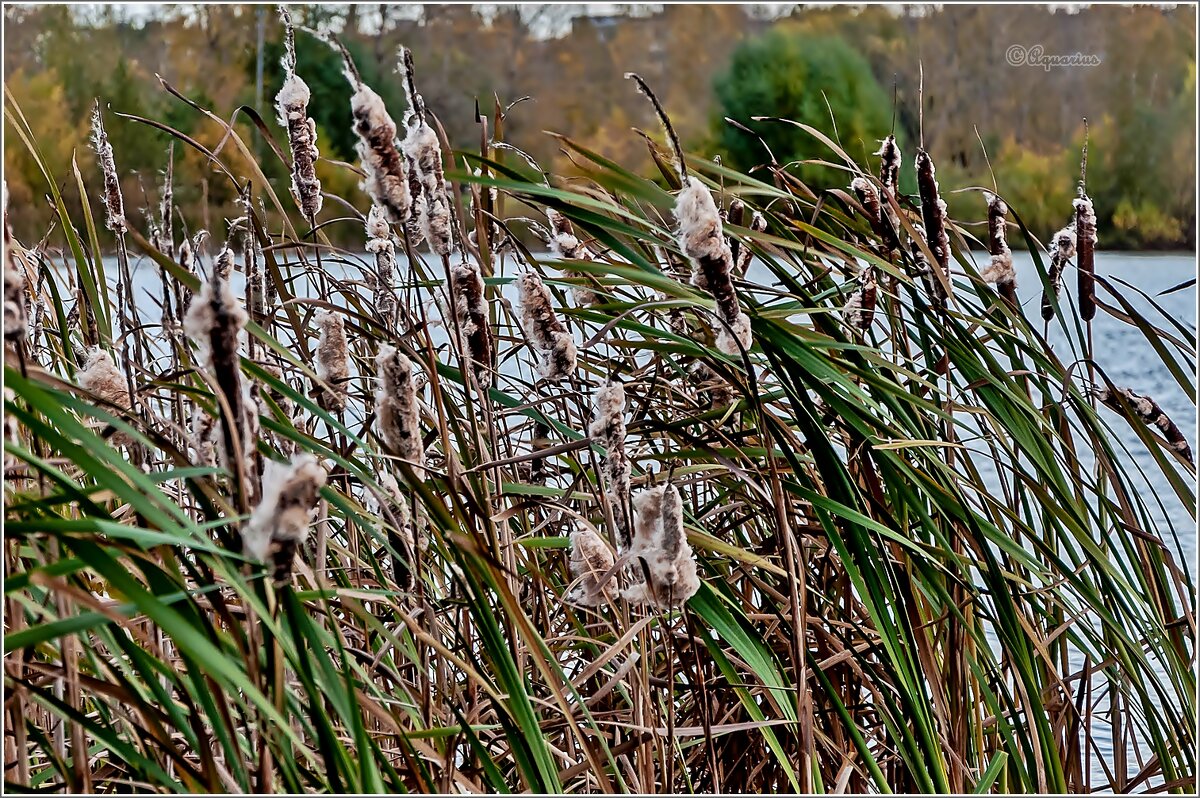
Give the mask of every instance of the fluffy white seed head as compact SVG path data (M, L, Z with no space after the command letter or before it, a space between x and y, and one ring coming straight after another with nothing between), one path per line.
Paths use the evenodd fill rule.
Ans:
M242 530L244 551L249 556L260 561L273 560L277 578L290 572L291 561L296 549L306 538L312 515L327 477L326 471L313 455L305 453L296 456L289 465L268 461L264 469L262 498Z
M610 574L615 563L615 558L610 548L590 525L578 524L570 536L571 548L569 564L570 572L576 582L564 598L567 602L584 606L594 607L609 602L617 594L615 574Z
M536 272L529 269L517 277L522 326L531 346L538 354L538 373L543 379L555 380L569 377L575 371L577 356L576 346L571 336L554 311L550 292Z

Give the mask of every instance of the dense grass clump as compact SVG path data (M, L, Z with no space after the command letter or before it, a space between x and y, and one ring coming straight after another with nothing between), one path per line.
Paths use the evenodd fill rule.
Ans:
M389 186L411 188L409 205L319 194L302 91L280 97L280 126L260 129L293 180L273 186L222 109L190 108L228 135L211 166L244 200L245 215L210 247L192 218L150 227L126 201L115 284L89 200L100 190L41 157L34 128L8 96L5 113L42 171L59 219L40 243L6 245L5 601L6 785L37 790L298 792L1051 791L1190 789L1195 786L1195 584L1110 424L1130 424L1184 507L1195 505L1190 448L1151 400L1111 385L1061 282L1075 249L1056 242L1048 275L1036 237L995 190L989 220L949 220L925 152L920 198L898 192L901 152L889 137L882 171L833 147L838 186L810 186L778 163L748 175L650 143L664 183L644 178L560 136L580 172L569 180L536 172L503 141L504 107L481 117L480 147L453 150L417 92L420 77L405 58L406 114L407 139L363 147L388 153ZM1051 324L1061 325L1075 351L1055 350L1000 277L981 277L972 249L1003 259L1018 236L1033 250ZM1097 270L1095 306L1141 329L1190 396L1192 344L1139 316ZM154 271L164 315L133 289L124 246L140 269ZM366 256L330 245L332 227L361 230ZM381 166L364 163L367 191L382 200ZM61 191L83 197L84 216L68 218ZM252 290L216 268L230 259ZM111 109L105 124L146 124ZM552 255L526 248L541 235ZM293 55L287 81L303 85ZM1103 728L1116 750L1096 746Z

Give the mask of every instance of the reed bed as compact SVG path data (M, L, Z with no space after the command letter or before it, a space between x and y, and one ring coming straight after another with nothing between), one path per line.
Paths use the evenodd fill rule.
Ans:
M168 186L155 219L110 198L120 156L97 134L105 186L60 182L64 165L43 162L34 127L5 93L12 129L44 170L58 225L38 244L5 240L5 782L9 789L82 792L946 792L1191 791L1195 789L1195 585L1172 525L1164 525L1116 430L1129 424L1184 508L1196 505L1189 442L1139 386L1112 387L1083 327L1093 313L1111 313L1146 334L1187 393L1194 396L1193 344L1137 313L1102 275L1090 202L1081 197L1046 251L994 189L986 220L948 219L928 152L916 153L918 197L899 192L902 152L889 135L876 165L824 145L849 186L807 186L777 163L748 175L648 139L663 182L640 176L559 136L581 171L569 181L510 158L499 103L476 148L452 149L420 95L410 53L397 56L410 107L387 110L346 61L356 95L346 120L360 136L364 195L326 197L312 167L320 159L290 22L273 152L291 173L290 186L272 186L223 109L191 108L228 136L212 165L243 199L244 217L223 243L175 237L201 220L172 218ZM134 318L124 259L115 298L102 253L127 244L144 269L157 269L175 321ZM1016 299L1009 240L1028 244L1045 290L1044 323L1061 324L1072 346L1055 350ZM334 225L360 233L366 255L329 244ZM61 191L80 192L84 218L68 218ZM108 234L90 216L93 195L105 200ZM142 123L96 106L100 125ZM541 233L552 252L538 255L521 243ZM1071 266L1086 297L1061 290Z

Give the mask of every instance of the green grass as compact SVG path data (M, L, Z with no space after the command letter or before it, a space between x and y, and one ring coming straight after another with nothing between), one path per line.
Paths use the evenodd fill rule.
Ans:
M689 162L726 204L735 195L767 217L767 233L726 229L763 262L770 279L736 286L756 339L746 359L723 356L710 343L713 301L679 274L671 192L560 137L581 174L545 184L502 148L457 152L447 175L473 199L495 186L503 228L519 234L548 207L565 213L599 257L576 267L601 279L603 305L577 309L554 268L549 281L581 353L577 378L559 388L537 384L513 313L498 292L522 267L545 268L553 259L479 235L502 374L484 395L464 383L453 347L433 344L443 264L421 253L401 275L399 325L384 325L351 264L361 260L327 245L328 226L362 225L343 204L329 201L315 234L293 215L285 187L270 187L235 127L212 176L264 201L254 220L283 303L250 326L242 376L286 395L296 406L290 419L274 403L262 417L261 457L279 460L292 445L328 462L322 509L289 583L275 587L263 567L234 552L240 516L228 473L192 462L183 432L192 404L216 405L187 348L153 324L127 324L158 359L134 364L140 413L102 406L73 384L77 352L120 334L93 218L68 219L60 191L97 192L41 158L35 132L6 93L11 126L42 168L59 217L47 240L18 251L46 306L45 322L21 352L7 351L5 412L19 427L5 444L6 786L37 791L473 791L1046 792L1195 788L1195 586L1118 436L1088 394L1088 373L1103 380L1104 354L1049 349L1040 317L1028 319L979 280L970 256L974 226L955 227L953 294L948 313L933 311L909 256L889 257L842 193L804 186L781 168L744 175L694 157ZM635 489L673 466L704 585L679 613L658 614L618 601L595 612L566 605L568 537L577 514L605 529L598 446L586 442L592 391L614 372L625 382ZM428 476L387 458L370 426L373 356L381 342L401 347L426 376ZM336 417L312 399L311 312L325 302L344 308L358 375L349 388L360 407ZM415 585L395 582L389 521L367 505L386 471L412 492L429 521ZM1109 299L1152 344L1189 396L1194 396L1194 329L1161 330L1108 285ZM839 320L852 259L880 270L880 308L863 341ZM1145 428L1138 435L1184 507L1195 507L1194 471ZM733 408L705 405L685 375L693 362L705 362L733 388ZM539 485L528 476L534 421L548 420L553 478ZM99 342L70 316L75 300L49 277L52 264L79 285L98 322ZM176 282L197 281L131 229L130 247ZM1127 772L1093 745L1099 729L1137 750ZM1055 321L1076 343L1088 339L1065 290ZM309 273L322 282L321 301L294 297L287 281ZM139 446L112 446L111 429L133 435ZM905 232L920 218L907 197ZM871 173L845 156L842 169ZM673 332L673 311L691 332Z

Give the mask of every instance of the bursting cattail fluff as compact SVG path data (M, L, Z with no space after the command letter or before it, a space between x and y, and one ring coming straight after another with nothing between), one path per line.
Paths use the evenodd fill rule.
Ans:
M882 213L881 220L885 222L890 230L889 241L895 245L899 243L900 222L894 206L898 199L898 185L899 173L902 163L902 155L894 135L890 135L881 142L881 149L875 154L881 157L880 172L880 182L882 187L881 206Z
M858 279L859 285L847 301L842 310L842 315L845 322L854 332L855 336L861 336L869 330L873 322L877 298L877 284L873 268L868 267L863 270Z
M119 235L126 231L126 224L121 187L115 163L113 151L103 124L99 101L94 104L92 119L92 143L98 157L104 182L104 200L106 215L106 228Z
M6 180L3 185L3 236L4 258L4 340L10 342L20 342L26 337L28 329L28 318L26 302L26 279L23 271L17 264L15 248L8 217L8 198Z
M201 368L214 379L231 413L230 418L224 418L221 454L223 464L229 467L238 451L248 455L256 443L257 415L255 408L247 402L248 388L242 378L239 363L239 336L248 319L247 311L235 298L229 281L214 273L193 299L183 320L184 332L197 344Z
M492 339L484 293L485 286L479 267L473 260L466 259L451 269L450 276L455 318L461 340L462 351L481 380L490 368L492 356Z
M634 540L629 553L642 560L648 577L647 581L633 584L622 593L630 603L649 603L662 610L681 606L697 592L700 584L694 555L685 537L680 493L670 484L640 492L633 502L636 518Z
M375 262L374 305L379 315L389 329L395 325L397 302L393 287L395 268L395 251L390 229L382 206L373 205L366 220L366 233L367 237L366 250L374 255Z
M290 580L295 553L308 534L312 514L318 503L320 491L327 479L326 470L313 455L305 453L296 456L288 466L272 460L267 463L263 477L263 496L242 531L244 553L257 560L268 563L272 566L274 579L281 584Z
M899 244L894 227L887 221L880 195L871 181L861 176L853 179L851 187L866 214L871 229L888 250L897 248Z
M405 160L397 145L397 127L380 96L362 81L348 52L336 38L330 37L333 45L341 52L345 67L344 74L355 91L350 100L354 130L359 140L356 147L365 175L362 187L375 205L383 208L391 222L402 225L408 218L411 208L408 178L405 172Z
M341 412L346 408L350 357L344 322L340 314L327 312L316 316L315 321L320 331L320 335L316 353L316 373L323 384L318 390L318 402L323 409L332 412Z
M536 272L529 270L519 275L517 279L521 310L521 323L531 347L538 353L538 375L547 381L568 378L575 372L577 354L576 346L570 333L554 311L550 292Z
M214 276L224 281L228 281L236 267L234 253L231 247L227 244L218 254L213 263L213 270Z
M131 404L127 380L115 364L109 352L97 347L88 356L81 371L77 372L77 379L80 386L107 403L123 409L129 409Z
M285 28L285 51L282 62L286 74L284 82L276 97L276 105L279 124L287 130L292 159L291 190L297 205L306 219L313 220L322 208L321 184L316 174L315 165L319 155L316 140L316 125L314 120L308 117L307 109L311 94L308 86L296 73L296 58L293 26L287 8L280 5L279 12Z
M1143 423L1158 430L1166 440L1169 448L1177 452L1190 463L1194 463L1192 451L1187 439L1176 423L1172 420L1152 398L1135 393L1130 388L1117 388L1111 389L1104 387L1096 390L1096 398L1108 407L1124 417L1128 418L1127 412L1121 401L1123 399Z
M1076 256L1076 236L1074 228L1074 221L1072 224L1058 231L1050 240L1049 247L1051 258L1048 270L1048 280L1050 287L1050 292L1043 294L1042 303L1042 316L1044 320L1048 321L1054 317L1055 311L1054 301L1059 297L1061 290L1062 274L1066 264Z
M576 581L575 585L564 597L567 602L583 606L594 607L610 601L615 595L615 574L610 574L615 563L615 558L610 548L590 525L578 524L570 536L571 546L569 564L570 572Z
M738 356L740 348L750 348L752 341L750 320L742 311L735 292L732 278L733 264L731 251L722 233L722 224L710 191L698 178L689 176L686 185L676 198L675 214L680 223L679 242L684 255L691 261L693 269L693 284L711 294L716 301L719 315L724 324L717 336L717 347L727 355Z
M1094 264L1094 252L1097 241L1096 228L1096 219L1092 202L1086 194L1073 201L1076 214L1075 220L1077 259L1076 268L1077 274L1078 300L1081 317L1086 321L1091 321L1096 315Z
M989 192L985 192L988 211L988 232L990 263L981 273L981 279L987 282L995 283L998 292L1013 308L1017 307L1016 279L1011 251L1006 239L1006 218L1008 210L1007 204L998 196Z
M921 149L917 153L916 161L918 185L926 243L935 260L932 265L938 271L931 274L935 304L939 307L945 307L946 289L943 279L948 280L949 273L950 245L945 225L946 203L940 198L933 161L925 150Z
M626 425L625 418L625 392L622 383L610 382L597 390L594 398L595 416L589 430L590 436L604 445L605 452L602 468L605 485L605 494L611 506L616 530L615 538L620 552L626 552L631 544L632 532L628 514L629 510L631 465L625 450Z
M575 234L571 222L566 216L554 209L547 208L546 212L551 231L549 242L551 252L557 259L566 260L593 261L593 255ZM577 304L582 307L597 304L599 299L595 292L582 286L574 286L571 292ZM569 276L587 279L586 273L564 269Z
M419 404L411 362L402 352L387 344L380 347L376 360L378 387L375 395L377 431L387 446L397 456L411 463L418 472L424 463L424 446L420 427Z
M445 258L451 254L451 215L444 177L441 147L435 132L425 119L424 100L416 90L411 52L403 46L400 50L399 67L408 103L408 110L405 116L406 136L402 144L403 151L417 172L421 186L421 232L433 252Z

